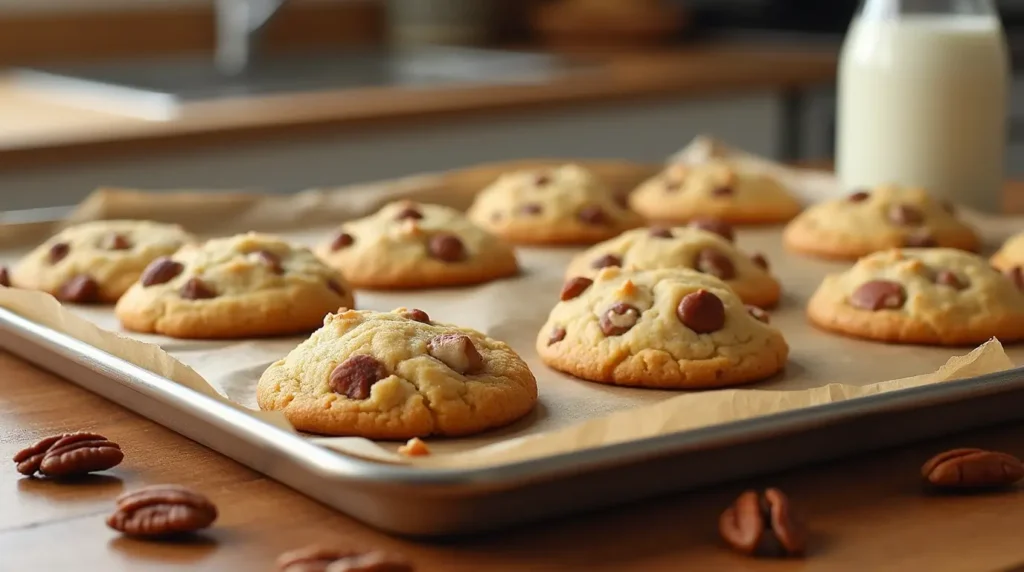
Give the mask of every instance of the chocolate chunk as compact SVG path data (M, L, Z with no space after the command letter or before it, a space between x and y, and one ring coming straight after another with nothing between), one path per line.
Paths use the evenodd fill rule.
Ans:
M1006 270L1004 273L1014 284L1019 290L1024 290L1024 267L1016 266Z
M145 287L162 284L166 283L177 276L184 270L184 266L168 257L161 257L156 259L147 266L140 278L141 284Z
M902 285L896 282L887 280L873 280L864 283L856 289L850 297L850 305L860 309L874 311L885 309L899 309L906 302L906 294Z
M698 252L696 259L694 263L694 268L703 273L709 274L723 280L729 280L735 277L735 269L733 264L727 256L716 250L711 248L705 248Z
M723 185L715 188L711 191L711 196L720 198L731 197L734 193L733 187Z
M653 237L670 239L674 237L671 229L664 227L653 227L649 229L649 235Z
M265 250L261 250L257 252L258 258L271 269L272 272L279 275L285 273L279 256L272 252Z
M461 334L444 334L434 337L428 344L428 351L430 355L444 363L454 371L463 374L472 374L477 373L483 369L483 358L469 337Z
M928 231L923 229L910 233L904 237L903 245L906 247L915 248L929 248L939 246L934 236Z
M614 255L608 254L597 258L599 259L594 260L591 266L597 269L609 267L622 267L622 259Z
M865 201L870 197L870 193L864 190L860 190L852 193L847 198L848 201L856 203Z
M921 224L924 220L923 213L916 208L908 205L898 204L890 205L887 215L890 221L895 224L903 226L913 226Z
M428 247L429 252L433 257L446 262L456 262L465 259L467 254L463 243L458 237L452 234L444 233L440 233L433 236L430 241Z
M966 280L963 280L954 273L948 270L941 270L935 276L935 282L936 284L948 286L957 290L962 290L966 288L967 284Z
M564 327L556 327L552 331L548 341L549 346L559 342L565 339L567 333Z
M417 309L410 309L402 313L403 317L415 321L427 324L432 323L427 313L421 310Z
M540 214L543 210L541 205L537 203L527 203L520 206L519 212L526 215L535 215Z
M746 309L751 316L759 321L767 324L770 323L770 315L764 310L756 306L750 305L746 305Z
M52 264L54 264L65 258L70 253L70 245L65 242L59 242L52 245L48 254L48 261Z
M593 280L583 277L574 277L566 282L563 286L560 296L561 301L567 301L576 298L586 290L593 282Z
M631 305L620 302L613 305L601 315L599 325L604 334L608 336L615 336L623 334L631 329L640 319L641 311L637 308Z
M726 318L724 303L714 294L702 289L684 296L680 302L676 311L677 317L683 325L699 334L711 333L720 330L724 327Z
M340 296L345 296L345 290L336 280L330 279L326 283L328 288L336 293Z
M0 286L9 287L11 286L9 271L6 266L0 266Z
M210 299L216 297L217 293L203 281L198 278L191 278L182 286L179 292L180 296L185 299L192 300Z
M372 385L381 380L387 378L389 374L383 363L370 355L361 354L350 357L334 368L329 377L329 387L336 393L345 395L351 399L360 400L367 399L370 395Z
M582 208L577 215L579 220L586 224L595 225L603 225L609 222L608 216L600 206L590 205Z
M412 206L407 206L396 214L395 219L396 220L413 219L418 220L423 218L423 216L419 211L419 210Z
M751 261L756 265L760 267L765 270L769 270L769 264L767 259L762 253L756 253L751 256Z
M352 245L354 242L354 237L350 234L346 232L340 232L333 240L331 244L331 251L337 251Z
M105 238L104 245L105 248L111 250L126 250L131 249L133 245L127 236L119 233L112 233Z
M76 303L90 303L98 301L100 291L99 284L91 277L87 275L78 275L69 280L60 287L57 296L60 300Z
M725 222L717 219L707 218L701 218L693 221L689 224L690 227L702 230L716 234L731 242L735 239L733 227Z

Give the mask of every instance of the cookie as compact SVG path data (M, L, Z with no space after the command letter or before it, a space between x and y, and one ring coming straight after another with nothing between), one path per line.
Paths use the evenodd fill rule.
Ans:
M668 268L683 268L694 269L721 279L746 303L764 308L775 305L779 300L781 289L777 280L769 273L767 259L762 255L747 256L732 245L733 231L727 224L709 220L700 220L687 227L656 227L632 230L610 240L594 246L574 258L567 269L566 278L580 277L593 278L604 267L620 267L632 270L650 270Z
M823 329L855 337L888 342L951 346L979 344L993 337L1008 342L1024 338L1024 294L1008 279L979 256L961 250L932 248L928 249L895 249L873 254L862 259L847 271L827 276L809 302L807 311L810 322Z
M990 263L997 269L1007 274L1020 288L1024 288L1024 233L1020 233L1007 240L1003 245L990 259Z
M269 367L258 381L257 398L261 410L281 410L297 430L328 435L347 435L378 439L405 439L435 435L456 436L473 434L510 423L529 413L537 402L537 382L525 362L507 345L473 330L435 322L423 311L400 308L392 312L348 311L328 316L320 329L286 356Z
M9 275L10 285L20 288L46 291L62 301L77 303L114 303L127 291L152 261L160 257L172 254L193 238L179 226L142 221L117 220L89 222L66 228L26 255L15 265Z
M177 338L208 339L246 338L309 332L320 326L326 314L354 305L352 290L340 273L324 264L308 249L291 244L273 236L250 233L184 247L172 256L159 258L150 264L140 278L116 304L115 313L125 328L136 332L161 334Z
M632 209L649 220L674 224L702 218L713 218L733 224L761 224L786 222L802 211L802 204L777 180L769 174L761 173L725 160L714 160L696 165L673 164L660 174L640 185L630 196L629 203Z
M787 226L784 233L784 244L792 251L829 259L852 260L876 252L893 248L947 247L975 252L979 247L979 238L971 228L957 218L953 206L935 199L922 189L889 185L855 192L845 197L816 205L805 211Z
M405 201L389 203L372 216L344 223L329 240L317 247L316 254L329 265L341 271L355 287L372 289L412 289L477 284L518 274L518 266L513 249L499 239L473 224L460 212L449 207Z
M575 165L567 165L556 168L515 172L507 174L479 193L468 214L473 222L512 243L527 245L586 245L605 240L642 224L640 217L626 208L615 194L590 171Z
M762 309L745 305L724 282L710 275L687 269L670 269L631 271L612 267L601 270L594 279L572 278L563 287L561 299L538 334L536 347L544 363L557 370L588 380L603 383L672 389L692 389L731 386L764 379L782 370L788 358L788 346L780 332L768 324L769 317Z

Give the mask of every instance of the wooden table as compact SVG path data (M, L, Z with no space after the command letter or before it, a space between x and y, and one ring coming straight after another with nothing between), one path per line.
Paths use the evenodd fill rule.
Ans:
M278 553L313 542L398 551L416 562L420 571L522 572L526 570L691 571L742 570L875 570L977 572L1024 569L1024 490L973 496L927 496L920 487L919 465L933 454L952 447L971 446L1002 450L1024 457L1024 422L767 477L471 539L422 542L392 538L325 507L218 454L8 354L0 352L0 458L9 459L18 449L48 434L77 430L96 431L123 445L127 460L106 475L73 486L20 477L9 461L0 471L0 570L271 570ZM715 528L719 512L744 488L772 485L787 491L807 516L813 532L810 556L803 561L757 561L734 555L722 547ZM122 539L102 522L119 492L158 482L189 485L209 495L220 506L221 518L203 539L183 546ZM1013 185L1006 204L1024 207L1024 186Z

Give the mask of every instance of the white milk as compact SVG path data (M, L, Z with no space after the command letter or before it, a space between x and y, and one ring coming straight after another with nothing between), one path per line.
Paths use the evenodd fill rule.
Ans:
M993 16L943 15L905 15L891 20L858 18L851 26L844 46L840 64L837 147L837 173L846 189L893 183L925 187L938 196L990 212L999 210L1005 148L1009 66L1006 46L999 21Z

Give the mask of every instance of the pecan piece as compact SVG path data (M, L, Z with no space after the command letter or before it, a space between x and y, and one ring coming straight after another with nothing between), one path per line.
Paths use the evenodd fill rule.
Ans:
M48 260L51 264L55 264L66 257L70 251L70 245L65 242L59 242L52 245L48 253Z
M606 254L593 261L591 267L597 269L609 267L622 267L622 260L620 257L610 254Z
M563 327L555 327L551 333L548 340L548 347L556 343L563 341L567 334L567 330Z
M265 250L260 250L256 252L257 258L263 262L274 273L279 275L284 273L284 270L280 256L272 252Z
M103 243L103 248L110 250L127 250L132 248L132 243L128 237L120 233L111 233L104 238Z
M358 354L350 357L334 368L329 378L329 387L336 393L345 395L351 399L360 400L367 399L370 395L372 385L381 380L387 378L389 374L385 365L372 356L364 354Z
M893 204L888 210L887 215L890 221L895 224L902 226L914 226L923 223L924 219L923 213L915 207L909 205L899 204Z
M977 489L998 488L1010 486L1024 478L1024 465L1018 458L1006 453L969 448L961 448L940 453L926 462L921 469L922 476L932 487L950 489Z
M422 440L418 438L413 438L408 440L406 444L400 447L397 452L402 455L409 456L426 456L430 454L429 446Z
M560 301L566 301L571 300L579 296L593 284L593 280L583 277L574 277L564 284L560 294Z
M605 225L610 222L607 213L600 206L594 205L589 205L584 207L578 212L577 216L580 221L586 224L593 225Z
M649 228L649 236L659 238L663 238L670 239L674 236L671 229L666 227L656 227L658 226Z
M11 286L9 271L6 266L0 266L0 286L9 287Z
M456 372L463 374L474 374L483 369L483 358L469 337L459 334L442 334L431 339L427 346L429 354L443 363Z
M404 317L411 320L427 324L431 323L429 316L426 312L418 309L406 309L399 314Z
M617 336L625 333L635 326L640 319L642 312L636 307L622 302L618 302L605 311L600 317L599 325L603 333L607 336Z
M278 572L413 572L413 566L399 557L377 552L361 552L331 548L314 545L280 554L276 562Z
M748 312L752 317L761 322L766 324L770 324L770 315L766 311L759 307L752 305L745 305Z
M107 517L106 522L109 527L129 536L153 538L159 538L191 533L209 527L218 517L216 506L203 495L185 487L177 485L154 485L125 493L117 498L115 511Z
M408 219L419 220L423 218L423 216L418 209L411 205L407 205L395 215L395 220L401 220Z
M900 309L906 301L906 292L900 283L887 280L871 280L858 287L851 295L849 301L852 306L863 310L876 311L886 309Z
M18 472L24 475L31 476L36 473L50 477L72 477L109 469L119 464L124 458L119 446L100 435L84 432L57 435L48 437L17 453L13 459L17 466Z
M698 218L689 223L689 227L713 233L722 237L731 242L735 241L735 235L733 227L729 224L721 220L712 218Z
M334 251L340 250L353 244L355 239L352 235L346 232L340 232L332 241L331 246L331 250Z
M723 280L729 280L735 278L736 274L735 267L729 257L716 249L710 248L704 248L697 253L694 263L694 268L702 273L709 274Z
M182 298L190 300L198 300L216 298L217 292L210 287L202 280L198 278L191 278L182 286L179 293Z
M733 549L744 554L756 556L773 556L778 557L803 555L806 547L807 533L805 523L795 515L788 497L776 488L770 488L761 493L751 490L740 495L731 506L724 511L719 520L719 530L722 537Z
M57 294L58 299L69 302L83 304L95 302L98 300L100 292L100 286L93 278L87 275L78 275L69 280L60 287Z
M143 272L140 279L142 286L147 287L166 283L176 277L184 270L184 266L168 257L159 257L149 264Z
M856 203L865 201L870 197L870 193L867 191L862 190L851 193L847 198L848 201Z

